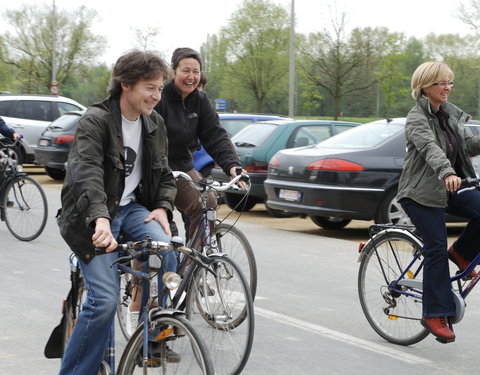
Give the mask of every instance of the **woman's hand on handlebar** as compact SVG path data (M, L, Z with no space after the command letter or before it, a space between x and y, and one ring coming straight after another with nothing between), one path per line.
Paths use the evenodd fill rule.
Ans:
M447 191L452 192L456 191L460 188L462 183L462 179L461 178L457 176L452 174L453 175L448 175L445 179L445 184Z
M247 171L238 166L233 166L235 167L231 167L229 171L230 173L230 177L231 179L235 176L239 174L247 175ZM242 180L238 180L237 185L243 190L248 190L248 183Z

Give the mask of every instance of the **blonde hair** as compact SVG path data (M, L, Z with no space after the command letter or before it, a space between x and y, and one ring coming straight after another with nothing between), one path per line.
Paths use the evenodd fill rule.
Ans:
M412 76L411 83L411 94L414 99L418 100L422 94L422 88L428 87L442 79L446 77L449 81L454 79L454 74L448 65L442 62L426 62L418 66Z

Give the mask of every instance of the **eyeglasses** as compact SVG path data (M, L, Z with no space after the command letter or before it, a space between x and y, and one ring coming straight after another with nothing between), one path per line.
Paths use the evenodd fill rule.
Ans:
M444 87L449 86L447 87L452 87L454 86L454 82L452 81L448 81L450 82L437 82L432 84L432 86L439 86Z

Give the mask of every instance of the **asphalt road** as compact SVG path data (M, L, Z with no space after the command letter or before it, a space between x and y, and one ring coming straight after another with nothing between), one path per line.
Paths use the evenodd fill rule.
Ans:
M255 339L252 354L243 374L301 375L314 374L407 374L411 375L468 374L476 372L479 362L477 351L477 334L480 330L480 301L475 291L469 296L466 315L462 322L455 326L457 342L446 345L440 344L430 337L412 347L400 347L385 342L371 329L363 315L357 298L358 242L366 240L366 229L370 223L354 222L341 231L333 232L318 228L309 220L297 218L283 219L270 218L260 205L252 211L242 215L237 224L249 238L256 254L259 272L258 289L255 305L256 317ZM33 175L42 182L49 200L49 219L45 232L37 239L29 243L21 242L11 236L4 224L0 223L0 244L3 255L0 265L0 374L54 374L58 372L59 360L46 359L43 355L44 346L52 329L59 323L61 302L68 291L68 249L59 234L54 218L56 211L60 206L59 198L61 185L41 175ZM124 346L123 338L119 337L118 351ZM458 228L454 227L450 230L452 235L458 234Z

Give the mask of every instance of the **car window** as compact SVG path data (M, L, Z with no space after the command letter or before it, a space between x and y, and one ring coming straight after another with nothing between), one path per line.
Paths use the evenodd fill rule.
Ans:
M3 116L10 116L9 114L13 105L16 102L14 101L0 101L0 115Z
M272 124L261 124L263 125L255 124L251 124L246 127L232 137L232 141L236 146L241 147L256 147L262 145L267 138L274 132L278 125Z
M230 137L231 137L237 133L248 125L252 123L254 121L247 119L222 119L221 121L220 119L220 124L225 128Z
M345 125L335 124L334 126L337 134L341 133L352 128L352 126L350 125Z
M60 117L51 123L47 128L47 130L52 131L60 131L67 130L71 128L77 124L81 116L77 115L68 114Z
M321 141L331 137L333 135L332 133L331 126L326 124L325 125L311 126L308 127L308 129L312 134L318 138L318 142L312 142L311 144L320 142Z
M370 123L355 127L332 137L320 143L315 147L328 148L354 148L358 149L375 147L400 132L404 132L404 126L400 124L390 123Z
M27 119L41 121L51 121L50 119L52 118L50 102L48 101L39 101L19 100L10 115L10 117Z
M75 111L81 110L81 108L73 104L64 102L58 102L58 108L60 115L61 116L65 114L66 112Z
M288 143L288 147L301 147L311 145L318 143L324 139L330 137L330 125L324 126L305 126L299 127L293 136L293 139Z

